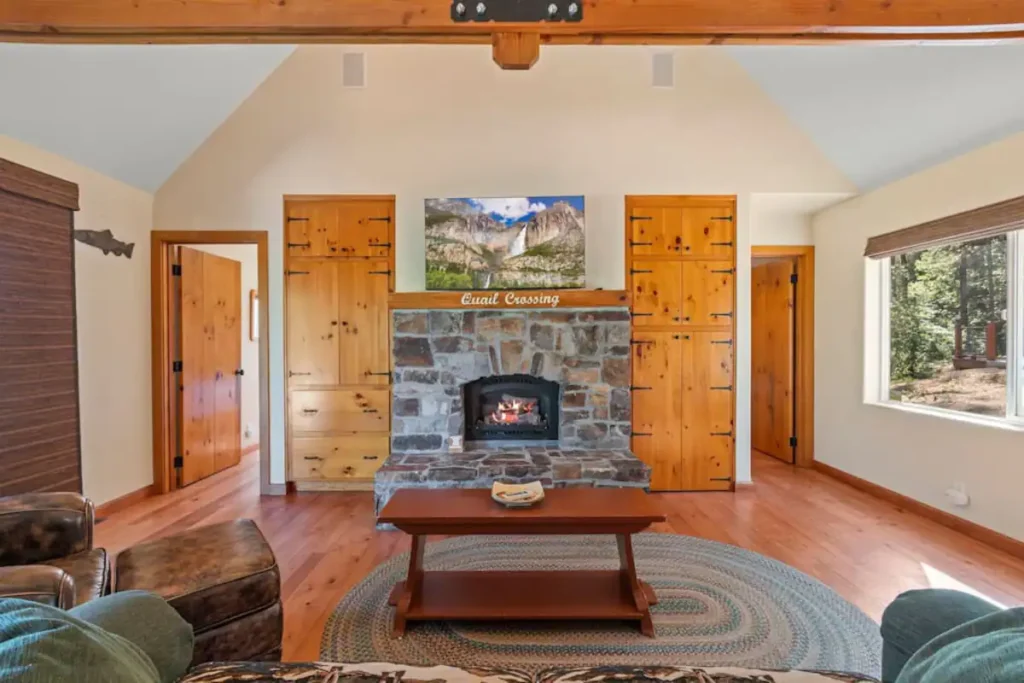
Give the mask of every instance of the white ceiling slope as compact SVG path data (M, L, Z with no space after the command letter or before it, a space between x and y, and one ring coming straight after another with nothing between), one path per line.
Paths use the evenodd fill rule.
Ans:
M154 192L175 170L293 50L293 46L121 46L0 44L0 132L58 155L145 190Z
M826 156L862 190L878 187L1024 129L1024 45L1018 44L918 46L734 47L726 48L799 127L811 137Z

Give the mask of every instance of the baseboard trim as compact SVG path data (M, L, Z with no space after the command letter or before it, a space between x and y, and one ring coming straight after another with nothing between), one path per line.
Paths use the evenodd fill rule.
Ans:
M919 515L953 530L957 531L1020 559L1024 559L1024 542L914 499L826 464L814 461L813 469L864 492L893 504L905 510Z
M95 516L98 520L125 509L145 499L156 495L156 490L153 484L151 484L139 489L97 506L95 510Z
M241 454L243 456L247 455L253 452L258 451L260 447L259 443L255 443L257 444L252 444L242 449Z

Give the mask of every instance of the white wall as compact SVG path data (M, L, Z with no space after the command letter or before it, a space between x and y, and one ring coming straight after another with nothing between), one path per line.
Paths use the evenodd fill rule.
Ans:
M851 197L854 193L756 193L751 195L751 244L777 246L810 245L814 243L811 223L813 215L824 208L838 203Z
M219 229L266 230L270 234L271 414L271 482L284 481L284 407L282 301L282 211L284 194L396 194L397 289L410 292L424 288L423 198L441 196L585 194L587 211L587 282L589 287L624 287L624 196L628 194L738 194L737 478L749 479L749 290L750 194L756 192L850 192L854 188L787 119L726 52L702 47L676 50L676 88L651 89L651 49L626 47L545 47L538 65L526 72L503 72L493 64L488 46L366 46L368 88L341 88L341 56L348 48L340 46L301 46L156 193L155 223L165 230Z
M0 157L79 184L81 210L74 215L76 229L110 230L118 240L136 243L131 260L103 253L76 241L75 252L83 486L85 495L100 504L152 484L152 466L150 312L150 232L152 228L153 196L65 159L0 135Z
M817 263L816 304L816 459L832 466L1024 541L1024 518L1020 490L1024 475L1024 432L985 426L864 402L865 373L873 375L877 354L865 353L865 321L869 332L877 319L878 302L864 292L878 293L873 281L878 272L876 262L866 262L862 254L868 237L1020 195L1024 182L1024 132L821 212L813 221ZM943 491L956 481L965 483L973 503L966 509L951 508L944 499Z
M259 340L250 340L250 291L258 290L258 277L257 246L253 244L218 244L216 245L189 245L194 249L233 260L241 263L241 353L243 374L241 386L241 412L242 448L259 444Z

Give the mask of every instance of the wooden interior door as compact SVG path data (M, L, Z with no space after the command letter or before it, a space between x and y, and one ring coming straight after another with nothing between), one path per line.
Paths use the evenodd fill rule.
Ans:
M695 331L683 334L681 358L682 384L682 405L681 490L728 490L732 489L734 440L732 332Z
M632 427L631 447L635 455L652 468L651 491L677 491L682 487L681 434L680 414L682 410L681 376L680 365L683 334L674 332L653 332L635 329L632 341L633 354Z
M323 260L303 260L300 265L286 271L287 283L286 294L288 315L286 328L287 340L287 381L289 387L334 385L339 383L340 364L339 275L339 263Z
M757 450L789 463L794 463L795 454L791 439L794 435L795 325L795 294L794 289L795 263L789 259L779 259L755 265L752 270L752 399L751 403L752 447Z
M185 247L179 247L180 278L180 323L177 327L181 357L180 390L181 403L178 441L181 458L180 485L187 485L238 463L241 451L240 376L236 373L241 367L241 263Z
M634 259L630 272L632 286L633 322L638 326L679 324L682 316L683 294L683 263L676 261Z
M349 260L338 264L338 289L344 293L340 306L338 331L340 359L339 385L390 385L390 346L387 303L390 277L389 260L376 260Z

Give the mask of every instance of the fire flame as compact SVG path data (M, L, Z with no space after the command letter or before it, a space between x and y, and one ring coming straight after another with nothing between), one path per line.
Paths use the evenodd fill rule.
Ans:
M514 398L507 401L499 401L496 409L490 415L490 422L498 424L515 424L519 422L522 415L531 413L536 404L536 400L530 400L518 398Z

